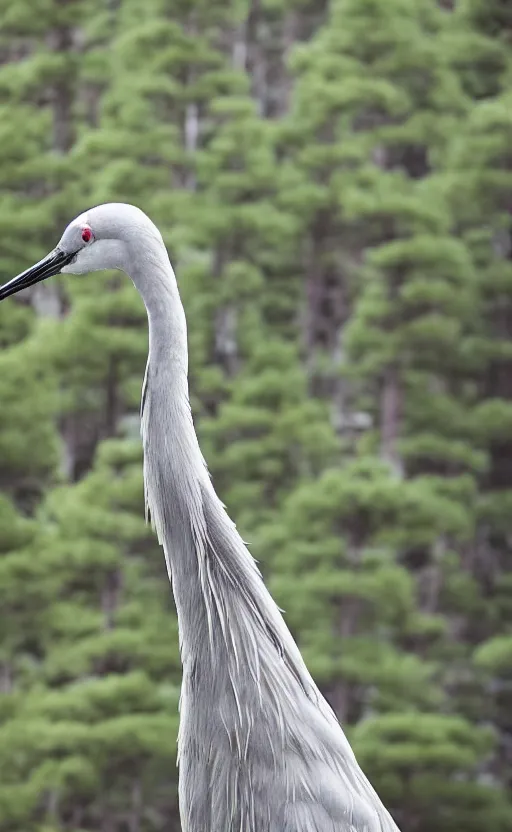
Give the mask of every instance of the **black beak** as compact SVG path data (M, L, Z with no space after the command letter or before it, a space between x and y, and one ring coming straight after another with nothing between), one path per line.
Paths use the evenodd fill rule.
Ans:
M64 266L71 262L75 254L69 254L57 248L56 248L40 261L28 269L12 279L0 287L0 301L18 292L51 276L58 274Z

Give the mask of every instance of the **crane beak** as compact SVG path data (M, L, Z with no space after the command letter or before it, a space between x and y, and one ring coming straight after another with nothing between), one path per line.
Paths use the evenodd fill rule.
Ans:
M58 248L56 248L40 261L25 271L13 278L4 285L0 287L0 301L18 292L51 276L58 274L64 266L71 262L75 254L70 254L65 252Z

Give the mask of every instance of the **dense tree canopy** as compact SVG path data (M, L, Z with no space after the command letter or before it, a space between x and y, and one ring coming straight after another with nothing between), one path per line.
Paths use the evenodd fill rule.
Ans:
M0 284L47 252L73 214L101 201L134 201L159 224L176 270L189 324L191 394L196 427L218 492L247 539L318 683L338 714L363 766L404 832L507 832L512 826L512 12L504 0L248 0L232 3L215 0L0 0ZM177 624L162 553L144 520L138 408L147 347L145 311L132 283L117 273L98 273L79 278L59 277L0 306L0 832L178 832L176 746L180 676Z

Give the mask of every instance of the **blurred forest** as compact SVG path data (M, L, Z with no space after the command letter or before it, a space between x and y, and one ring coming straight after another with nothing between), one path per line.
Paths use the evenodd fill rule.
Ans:
M192 399L196 425L217 489L258 561L318 683L339 715L364 769L405 832L504 832L512 829L512 3L500 0L0 0L0 284L50 251L73 215L100 201L136 202L160 226L177 274L189 324ZM138 407L147 349L145 308L130 281L116 272L56 278L0 305L0 832L178 832L176 752L180 671L176 620L162 552L144 521Z

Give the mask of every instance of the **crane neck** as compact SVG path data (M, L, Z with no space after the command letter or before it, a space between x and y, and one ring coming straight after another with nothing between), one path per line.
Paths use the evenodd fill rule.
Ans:
M150 345L149 343L150 360L154 370L182 368L187 375L188 369L187 324L174 272L163 244L152 241L153 245L145 247L142 251L143 256L141 260L134 259L129 268L130 275L144 302L148 317Z
M141 417L141 430L144 453L144 484L147 510L164 551L178 613L182 646L186 648L192 626L191 622L200 606L201 594L198 566L200 553L206 534L204 511L205 493L213 490L195 432L189 403L187 330L186 319L175 276L164 248L164 254L158 253L142 265L132 264L132 278L144 301L147 310L149 330L149 353Z
M250 650L245 662L257 678L263 655L285 655L292 674L301 687L313 690L313 686L296 646L262 580L256 565L213 487L195 432L189 401L187 370L187 332L185 316L174 274L170 266L153 273L149 289L145 284L141 290L148 312L150 345L145 398L141 423L144 451L144 473L146 501L159 540L164 549L177 609L184 667L190 661L210 668L224 656L232 680L241 672L238 662L241 650Z

